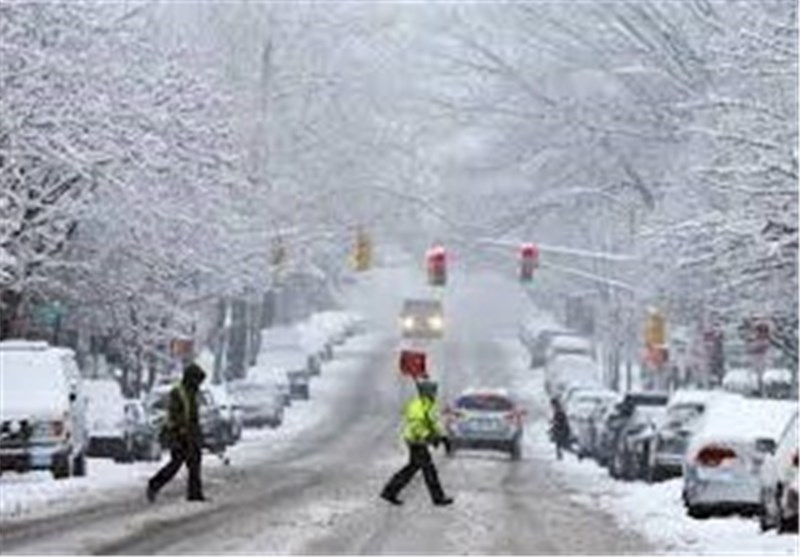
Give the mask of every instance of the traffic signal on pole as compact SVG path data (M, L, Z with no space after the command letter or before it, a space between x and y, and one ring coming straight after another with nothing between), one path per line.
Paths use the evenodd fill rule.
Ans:
M281 239L278 238L273 241L271 257L271 262L273 266L279 266L284 263L287 257L287 251Z
M370 269L372 265L372 241L368 234L362 230L359 230L357 234L356 241L355 253L354 257L355 261L355 267L357 271L365 271Z
M445 249L441 246L435 246L426 252L426 260L428 279L428 283L433 286L444 286L447 280L446 257Z
M529 243L530 244L522 244L520 251L520 281L524 283L531 282L533 278L534 270L539 266L539 250L537 245Z

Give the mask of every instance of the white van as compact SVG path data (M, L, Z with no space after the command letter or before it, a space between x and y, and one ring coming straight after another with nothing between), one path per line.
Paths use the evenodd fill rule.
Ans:
M85 475L87 438L86 419L86 403L79 371L72 350L65 348L55 348L42 341L9 340L0 342L0 473L4 470L26 471L31 470L50 470L55 478Z
M87 425L89 433L89 441L87 451L88 456L93 457L112 458L116 461L122 461L131 460L133 455L133 441L126 430L125 402L120 385L115 379L90 379L83 382L83 389L87 397Z

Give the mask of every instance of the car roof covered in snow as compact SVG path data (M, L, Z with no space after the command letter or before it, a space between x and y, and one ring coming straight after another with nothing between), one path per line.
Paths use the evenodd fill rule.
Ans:
M565 349L580 349L584 348L588 350L592 350L592 344L590 340L583 337L570 334L562 334L554 337L550 344L550 350Z
M750 444L756 440L766 438L776 440L797 409L797 401L746 398L742 396L730 395L717 398L708 407L691 441L687 454L695 452L710 442L737 444Z
M724 395L720 391L695 389L679 389L672 393L669 399L668 406L671 407L683 405L701 405L705 406L711 400L716 397Z
M56 350L48 347L47 343L13 340L0 343L0 418L5 419L13 419L51 413L56 410L60 416L68 403L69 379L64 368L64 357L73 355L70 349Z

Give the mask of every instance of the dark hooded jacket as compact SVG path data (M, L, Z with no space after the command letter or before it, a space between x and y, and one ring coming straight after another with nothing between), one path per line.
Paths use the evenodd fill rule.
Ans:
M202 443L202 433L199 420L198 397L199 388L206 376L205 372L197 364L191 363L184 370L182 380L173 387L170 393L166 431L167 441L174 443Z

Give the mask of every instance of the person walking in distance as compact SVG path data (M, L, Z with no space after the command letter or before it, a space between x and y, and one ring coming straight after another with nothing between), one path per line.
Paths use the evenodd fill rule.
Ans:
M551 405L553 414L551 421L550 436L555 445L557 458L558 460L562 460L562 451L569 447L571 434L567 416L561 404L557 398L551 398Z
M206 376L201 367L193 362L184 369L182 380L174 386L170 392L167 419L162 432L163 442L170 448L171 454L169 462L163 467L149 480L146 493L148 501L153 502L161 488L172 479L185 462L188 471L187 501L204 501L201 476L202 433L199 421L198 408L198 396L199 388Z
M398 497L399 493L411 480L417 472L421 470L433 504L438 506L451 505L454 499L446 496L440 483L437 471L428 448L428 444L438 447L440 443L447 447L449 442L438 422L438 414L436 402L437 384L429 380L422 380L417 383L418 394L405 405L403 436L409 451L409 462L392 477L382 490L381 498L395 505L401 505L402 501Z

